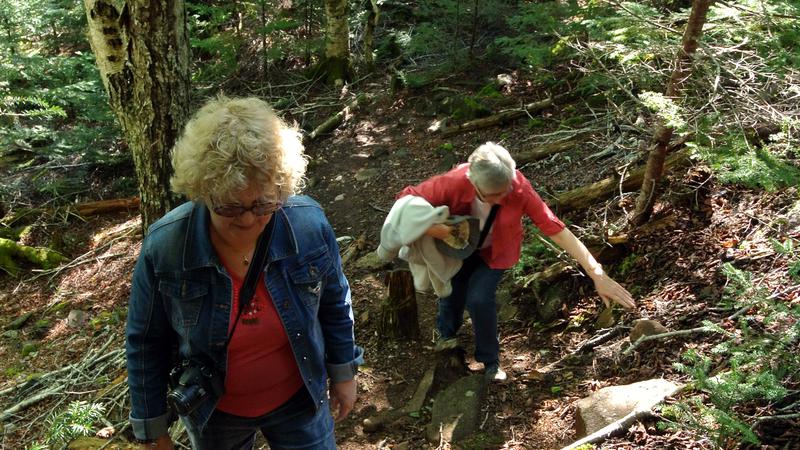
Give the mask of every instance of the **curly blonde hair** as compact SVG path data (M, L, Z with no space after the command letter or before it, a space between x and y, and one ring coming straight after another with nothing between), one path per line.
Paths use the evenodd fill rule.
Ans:
M278 200L284 202L288 197L302 190L307 162L299 132L294 128L287 126L267 103L257 98L229 98L221 96L206 103L187 124L182 136L172 150L172 164L174 171L171 181L172 191L185 195L192 200L201 200L207 203L236 201L235 196L249 187L257 187L267 196L278 195Z

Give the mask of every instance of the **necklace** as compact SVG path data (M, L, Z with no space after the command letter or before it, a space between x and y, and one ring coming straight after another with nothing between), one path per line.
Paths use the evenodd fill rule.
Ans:
M250 261L246 255L243 255L242 258L242 262L244 266L248 266L250 262Z

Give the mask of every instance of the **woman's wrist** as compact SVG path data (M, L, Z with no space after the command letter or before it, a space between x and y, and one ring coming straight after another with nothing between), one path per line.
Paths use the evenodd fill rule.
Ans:
M596 264L595 266L591 268L587 271L589 276L593 279L597 279L602 277L605 276L605 272L600 264Z

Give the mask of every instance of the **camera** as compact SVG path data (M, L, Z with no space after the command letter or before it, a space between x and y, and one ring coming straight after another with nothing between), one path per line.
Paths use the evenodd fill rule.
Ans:
M167 395L167 401L172 410L179 415L186 415L192 412L204 401L211 396L220 397L224 392L224 384L221 376L211 367L191 361L183 361L170 371L170 384L172 388Z

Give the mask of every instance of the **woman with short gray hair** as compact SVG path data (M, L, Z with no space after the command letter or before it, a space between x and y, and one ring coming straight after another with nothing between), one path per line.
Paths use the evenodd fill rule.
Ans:
M422 197L434 206L448 206L451 215L466 215L479 217L481 236L475 251L464 260L461 268L451 281L453 293L439 300L437 323L439 335L436 346L438 351L458 347L457 333L463 322L464 309L470 313L475 337L475 360L484 364L486 379L501 382L508 377L501 367L495 298L497 287L504 272L519 261L523 237L522 216L528 216L540 231L577 260L594 282L596 290L607 306L613 301L627 309L634 308L634 302L629 292L607 275L585 246L554 214L535 191L528 180L516 167L514 160L505 148L490 141L476 148L467 161L448 172L433 177L415 186L407 186L397 197L412 195ZM434 224L425 233L437 239L447 239L453 231L447 224Z

